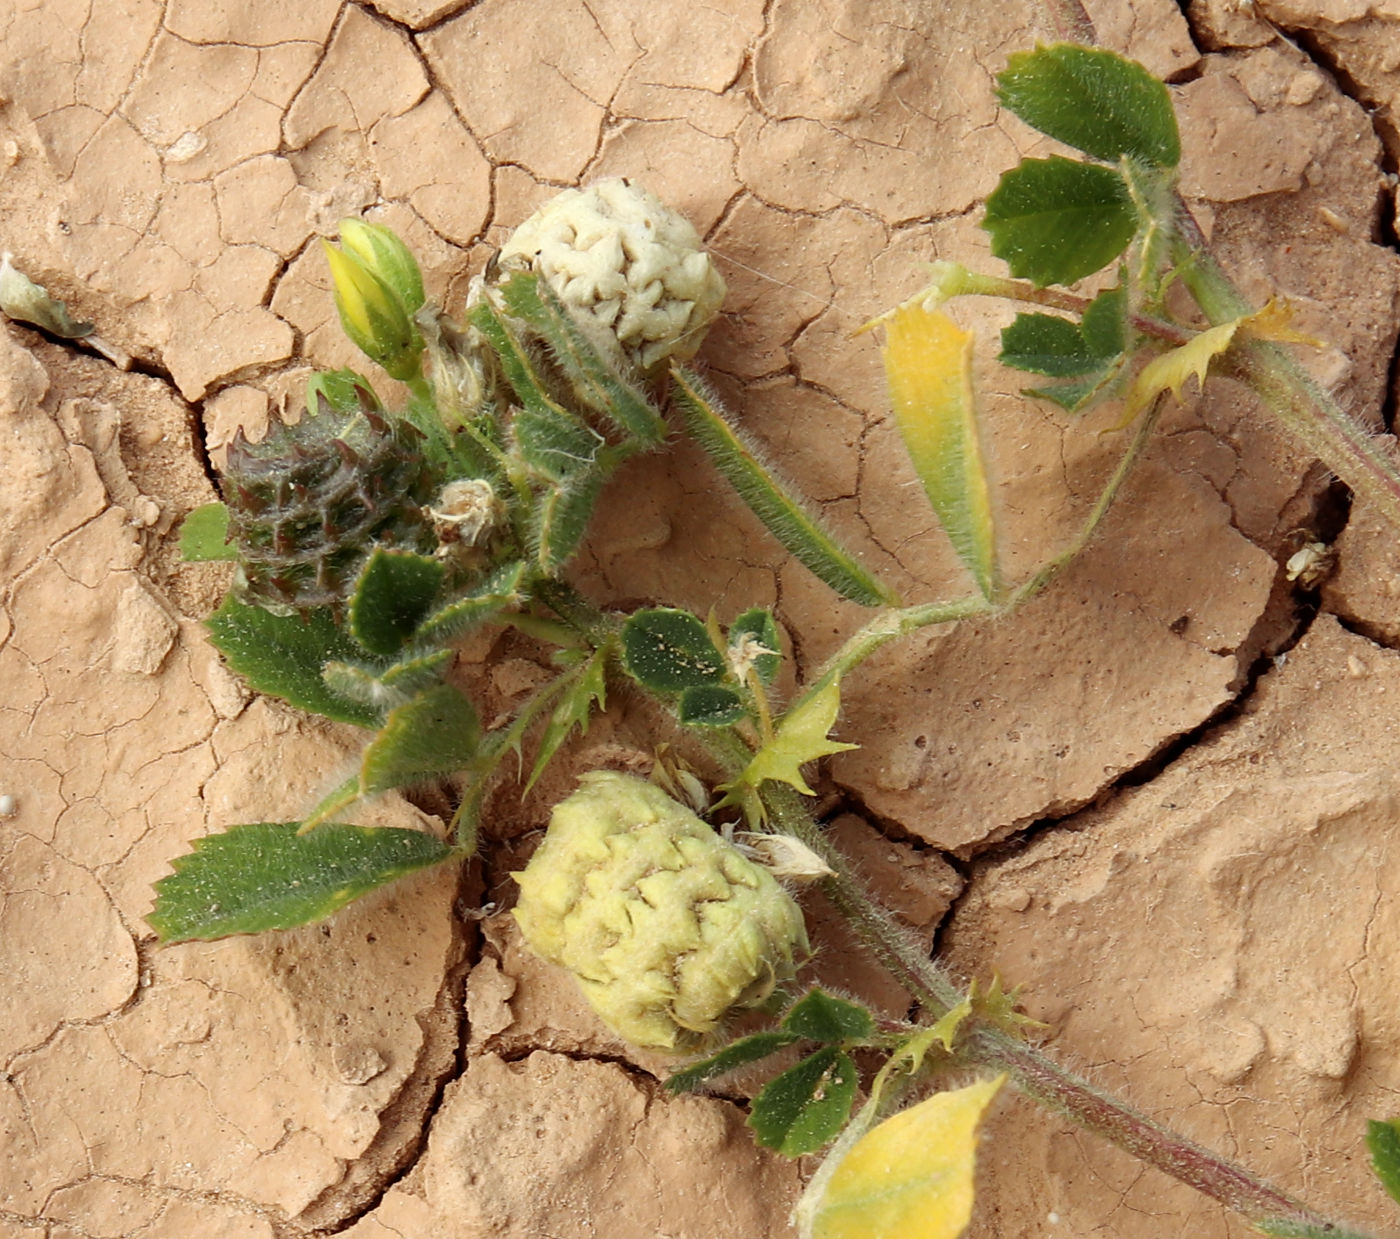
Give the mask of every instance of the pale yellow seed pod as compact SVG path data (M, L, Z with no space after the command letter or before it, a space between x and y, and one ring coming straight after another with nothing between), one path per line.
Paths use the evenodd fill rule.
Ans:
M634 1045L671 1050L693 1049L734 1009L760 1005L780 982L790 979L809 950L803 918L795 901L767 870L751 861L698 817L649 782L615 772L599 771L584 775L579 790L555 807L548 834L524 871L515 874L521 894L514 914L527 942L539 955L572 971L590 1005L615 1032Z

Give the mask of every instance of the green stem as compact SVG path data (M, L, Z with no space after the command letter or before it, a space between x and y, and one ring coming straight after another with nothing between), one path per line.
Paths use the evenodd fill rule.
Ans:
M1357 422L1280 346L1262 341L1243 341L1229 353L1234 373L1260 396L1287 428L1354 493L1374 505L1393 526L1400 530L1400 467L1371 430ZM1181 278L1212 324L1224 323L1252 312L1248 304L1210 254L1196 222L1184 205L1180 205L1173 256L1181 266Z

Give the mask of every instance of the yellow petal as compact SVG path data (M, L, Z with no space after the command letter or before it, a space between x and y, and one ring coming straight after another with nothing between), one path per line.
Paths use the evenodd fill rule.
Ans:
M939 1094L884 1121L860 1139L838 1165L812 1218L811 1239L958 1239L971 1218L974 1192L973 1181L978 1129L986 1108L1005 1080L1005 1075Z

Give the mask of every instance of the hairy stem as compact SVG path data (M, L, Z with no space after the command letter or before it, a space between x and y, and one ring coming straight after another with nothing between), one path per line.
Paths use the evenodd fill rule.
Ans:
M1228 1207L1266 1234L1335 1239L1366 1239L1363 1235L1339 1226L1256 1175L1184 1137L1055 1063L1042 1051L974 1016L957 1050L966 1062L1008 1073L1021 1092ZM866 890L824 836L797 795L786 787L770 785L763 792L776 825L814 849L834 871L822 884L824 892L874 955L917 1000L932 1018L943 1015L967 995Z

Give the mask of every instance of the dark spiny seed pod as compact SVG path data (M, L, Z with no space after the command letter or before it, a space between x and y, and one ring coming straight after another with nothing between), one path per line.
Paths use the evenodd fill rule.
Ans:
M239 432L231 443L221 485L229 513L230 540L238 547L240 559L236 588L243 601L282 614L323 606L339 606L348 598L362 562L376 543L429 553L436 547L429 517L420 506L429 492L419 433L412 425L384 414L371 392L357 385L352 407L334 405L318 392L316 409L291 426L275 418L266 438L254 445Z

